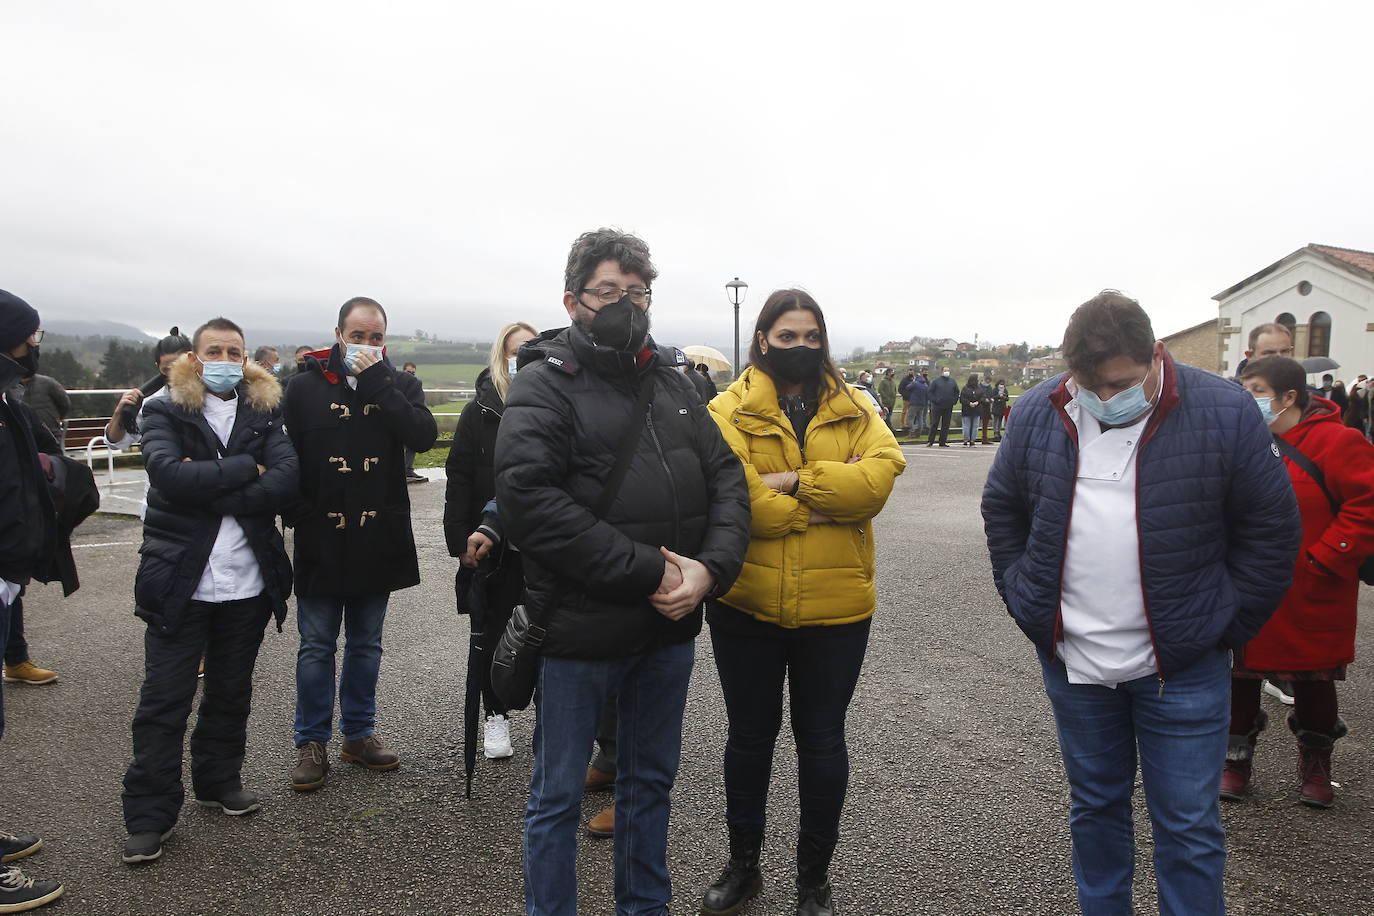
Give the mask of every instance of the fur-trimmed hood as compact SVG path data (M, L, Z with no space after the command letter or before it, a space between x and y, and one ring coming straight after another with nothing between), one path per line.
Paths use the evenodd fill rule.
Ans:
M174 404L192 413L202 413L207 390L196 370L192 354L187 353L173 363L168 375L168 395ZM243 381L236 388L240 396L246 397L248 406L257 411L267 414L278 407L282 397L282 386L276 377L250 359L245 365Z

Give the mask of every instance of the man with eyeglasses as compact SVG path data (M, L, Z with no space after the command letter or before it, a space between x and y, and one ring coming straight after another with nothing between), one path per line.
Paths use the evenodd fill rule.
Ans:
M704 598L727 591L741 569L749 534L750 508L744 472L679 367L688 363L680 350L657 346L649 336L650 283L658 276L642 239L605 228L578 237L568 257L563 303L572 326L540 335L523 346L498 435L495 460L497 502L509 537L524 556L528 606L535 615L550 614L539 667L533 773L525 820L523 855L527 914L574 916L577 912L576 836L587 768L604 701L618 696L616 802L614 815L616 914L665 914L672 895L666 860L670 794L680 761L683 716ZM596 513L622 449L630 462L603 515Z
M0 654L7 642L11 612L34 574L48 565L58 549L58 523L39 452L61 453L48 432L35 420L29 408L4 393L24 374L36 372L39 342L43 339L38 312L17 296L0 289ZM15 865L0 864L0 912L23 912L43 905L61 896L65 887L56 881L28 879ZM10 863L39 851L44 843L36 834L15 835L0 831L0 863ZM4 730L3 694L0 690L0 736Z

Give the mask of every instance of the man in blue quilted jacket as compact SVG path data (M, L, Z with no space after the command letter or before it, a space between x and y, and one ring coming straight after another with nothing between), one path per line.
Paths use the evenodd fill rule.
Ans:
M1064 335L1066 372L1023 395L987 479L982 506L995 583L1013 618L1037 647L1070 787L1074 874L1084 915L1131 913L1134 848L1131 805L1137 764L1141 771L1153 832L1160 913L1222 914L1225 849L1218 800L1219 773L1228 747L1230 652L1253 638L1287 591L1301 532L1292 484L1252 397L1223 378L1173 362L1137 301L1107 290L1075 310Z

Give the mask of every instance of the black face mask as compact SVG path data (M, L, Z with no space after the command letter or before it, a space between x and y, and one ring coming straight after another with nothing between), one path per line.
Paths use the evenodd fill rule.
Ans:
M623 352L635 353L641 349L649 331L650 321L647 313L634 304L628 296L624 296L619 300L604 306L596 312L587 329L596 343Z
M818 348L813 348L803 345L797 345L789 348L771 348L765 355L770 367L777 376L790 383L794 384L817 380L823 357L823 351Z
M30 344L27 354L21 357L10 357L23 371L23 377L27 378L37 373L39 354L39 347Z

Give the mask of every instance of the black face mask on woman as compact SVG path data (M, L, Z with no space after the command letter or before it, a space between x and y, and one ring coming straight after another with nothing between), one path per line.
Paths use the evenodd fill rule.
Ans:
M770 348L765 355L770 367L777 376L790 383L797 384L818 379L824 352L819 348L814 348L803 345L797 345L789 348Z
M647 313L634 304L628 296L623 296L620 300L606 305L596 312L587 329L596 343L624 352L637 352L643 345L650 326L650 321Z

